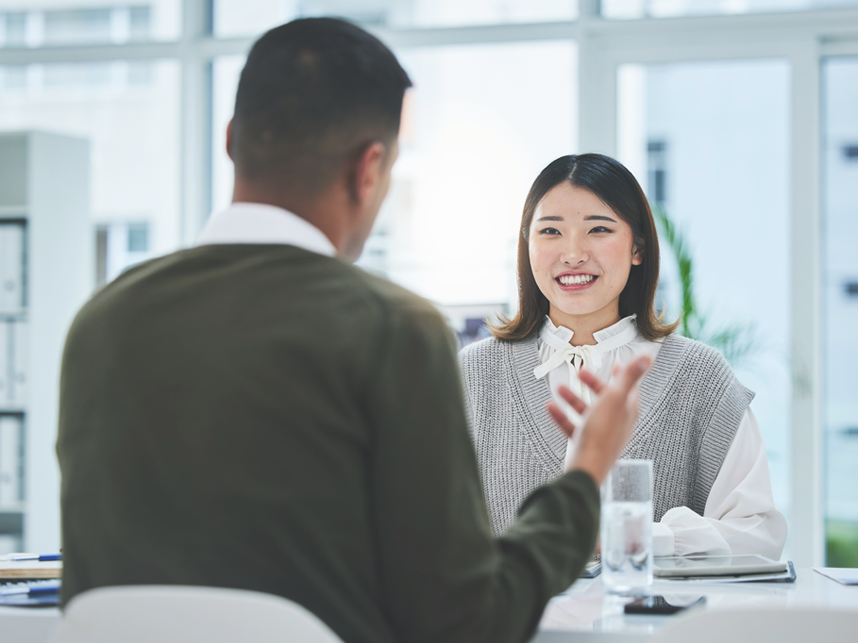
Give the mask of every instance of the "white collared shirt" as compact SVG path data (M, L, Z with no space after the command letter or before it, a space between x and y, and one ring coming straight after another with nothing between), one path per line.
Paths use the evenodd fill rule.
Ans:
M237 244L281 244L292 245L309 251L328 256L335 256L336 250L332 243L320 230L304 219L284 209L269 204L239 202L232 204L224 210L215 213L209 218L197 240L196 245Z
M658 523L653 524L653 552L658 556L705 554L711 555L756 553L779 560L786 538L787 525L782 513L776 507L773 498L764 442L758 422L749 407L745 413L710 491L702 517L686 506L670 509ZM634 323L634 315L593 334L598 344L613 344L609 350L599 351L598 366L594 368L583 356L562 362L546 375L553 397L568 413L573 423L580 419L557 394L558 385L564 384L576 393L583 390L584 400L590 402L590 393L577 377L582 364L606 382L610 381L613 365L626 363L643 354L655 359L661 347L661 343L648 341L638 332L632 334L627 331ZM575 334L569 328L555 326L547 316L538 341L540 365L547 363L557 350L543 338L547 332L568 343ZM574 436L567 445L566 462L571 459L577 444ZM624 340L611 342L612 338L621 336Z

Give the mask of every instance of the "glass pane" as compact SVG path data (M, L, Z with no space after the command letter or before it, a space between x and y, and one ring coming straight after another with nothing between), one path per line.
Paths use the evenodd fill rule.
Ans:
M297 17L330 15L343 17L363 24L393 27L421 27L538 22L574 19L577 15L577 0L469 0L465 2L458 0L214 0L214 29L217 36L255 35L277 25Z
M776 504L787 514L789 507L789 433L791 392L789 358L790 261L789 162L789 65L781 60L622 66L619 72L619 157L638 177L652 202L658 203L685 239L690 256L696 314L687 316L689 334L719 348L729 359L738 378L757 394L751 406L764 434ZM677 256L662 234L662 275L659 297L664 299L668 319L676 319L683 311L682 286Z
M110 42L112 9L108 8L92 9L50 10L43 12L44 40L44 45L56 45L78 43L87 43Z
M233 165L226 152L226 127L234 112L234 105L239 76L245 61L243 55L217 58L213 65L213 94L212 117L213 129L212 204L214 210L222 209L231 202L233 185Z
M0 47L22 47L59 46L138 42L150 40L174 40L179 38L181 25L181 0L116 0L112 2L80 0L54 0L42 2L31 1L23 3L19 0L0 0Z
M768 12L783 12L858 6L858 0L601 0L602 17L614 19L659 18L698 15L734 14Z
M858 567L858 500L854 491L858 485L858 401L855 385L854 366L858 361L858 339L854 330L858 313L858 254L855 250L855 241L858 237L858 113L855 108L858 103L858 58L828 59L823 65L824 153L824 244L825 271L824 296L825 457L827 565L835 567Z
M400 157L394 169L394 182L360 263L366 268L387 276L444 307L454 327L463 335L476 336L484 316L515 302L515 245L525 194L541 169L556 157L576 151L576 49L571 43L538 43L445 47L397 52L414 83L403 122ZM223 131L231 114L241 59L221 59L215 63L214 83L215 161L213 202L220 208L229 202L233 169L224 151Z
M171 61L113 61L104 63L37 65L0 67L0 131L37 129L84 138L90 142L91 174L90 198L96 251L94 283L101 284L112 279L128 266L155 255L172 251L179 246L180 167L179 158L179 64Z

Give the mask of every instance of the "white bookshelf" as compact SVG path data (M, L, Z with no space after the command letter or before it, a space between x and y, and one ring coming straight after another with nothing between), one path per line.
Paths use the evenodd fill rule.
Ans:
M84 139L33 131L0 133L0 383L0 547L15 545L26 551L51 552L60 548L59 475L55 449L57 424L60 363L65 337L73 316L91 292L93 280L92 231L89 214L89 143Z

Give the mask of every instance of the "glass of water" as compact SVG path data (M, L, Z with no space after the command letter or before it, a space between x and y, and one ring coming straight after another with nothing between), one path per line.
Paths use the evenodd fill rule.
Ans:
M647 595L653 580L652 563L653 473L652 460L618 460L602 486L601 543L602 582L606 593L633 596Z

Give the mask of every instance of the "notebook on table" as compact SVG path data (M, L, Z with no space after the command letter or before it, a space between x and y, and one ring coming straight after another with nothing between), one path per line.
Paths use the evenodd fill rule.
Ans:
M49 607L58 605L62 571L62 560L38 560L38 556L23 554L12 554L0 558L0 606L33 607ZM16 560L12 558L26 556L37 559ZM57 556L44 556L41 558L61 558Z
M726 582L761 581L777 581L792 582L796 579L793 564L788 561L777 561L758 555L728 555L726 556L706 556L660 557L654 558L653 569L655 578L670 580L700 580Z
M601 563L600 556L597 555L591 558L589 562L585 566L579 577L583 579L590 579L595 578L601 574Z
M30 580L53 579L61 578L62 572L62 561L49 561L27 560L13 561L0 559L0 582Z

